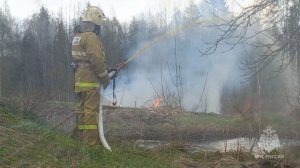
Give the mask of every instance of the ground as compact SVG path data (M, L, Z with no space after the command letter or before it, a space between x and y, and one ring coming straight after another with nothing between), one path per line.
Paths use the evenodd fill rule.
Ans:
M216 152L199 152L193 153L188 150L184 142L192 139L191 133L182 134L188 130L188 125L196 126L199 121L204 122L196 128L202 128L202 132L193 132L196 133L207 133L206 140L219 136L214 135L222 128L231 132L230 128L238 125L227 124L236 119L228 117L211 114L202 114L195 117L194 114L185 114L178 119L173 116L173 120L168 119L171 115L163 116L152 113L147 114L139 109L123 108L118 110L114 109L106 119L107 133L110 144L114 152L107 152L101 145L92 147L85 146L75 141L65 132L59 131L58 126L54 126L48 125L41 121L34 120L26 114L20 113L17 109L1 104L0 113L0 167L93 167L116 168L130 167L143 168L176 167L180 168L189 167L202 168L211 167L215 168L252 167L262 168L269 167L299 167L300 163L300 147L279 152L285 153L287 157L281 160L271 159L256 159L248 153L241 151L236 151L224 153ZM161 136L162 139L167 140L178 131L181 133L182 141L176 141L152 150L137 147L133 144L137 139L146 138L144 139L159 137L155 130L167 132L175 129L172 133ZM124 130L129 129L133 133L129 135L125 135ZM138 118L138 122L127 122ZM110 112L107 108L106 115ZM241 125L241 121L235 123ZM144 124L143 128L138 124ZM123 130L123 134L115 135L122 132ZM210 130L215 133L210 134ZM184 123L189 120L188 124ZM240 132L236 130L232 132ZM197 134L196 138L200 137ZM281 128L283 130L288 128ZM245 126L245 129L249 127ZM292 134L286 134L287 136ZM128 125L125 127L121 126Z

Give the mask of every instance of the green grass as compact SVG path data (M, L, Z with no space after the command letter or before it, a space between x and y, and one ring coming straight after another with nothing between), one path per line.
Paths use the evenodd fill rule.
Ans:
M249 161L255 161L253 157L246 153L240 153L236 152L221 154L223 153L206 153L202 152L194 153L189 153L183 144L174 144L153 150L147 150L134 147L133 143L128 143L115 141L115 144L110 141L113 151L111 152L107 151L100 145L92 147L83 145L67 136L56 131L52 128L44 124L30 120L13 108L9 107L3 108L3 106L0 110L0 167L48 167L63 168L67 167L86 168L150 168L185 167L214 167L220 164L225 165L231 162L238 165L239 161L247 163ZM247 125L244 120L234 122L233 118L211 114L205 114L197 115L187 114L178 119L178 125L185 128L196 126L200 127L205 126L210 129L216 129L233 128L239 126ZM283 120L278 116L268 116L268 122L264 124L270 124L278 123L274 127L284 124L288 126L279 131L285 131L296 124L289 119ZM295 150L291 156L294 160L300 162L297 158L299 158L299 150Z
M140 168L144 167L148 168L170 167L172 159L176 158L176 152L165 152L159 153L151 151L147 151L140 149L136 149L132 147L127 147L116 144L112 146L114 152L108 152L100 145L92 147L82 145L69 137L54 131L49 127L27 120L26 120L19 116L2 109L0 113L0 163L1 167L77 167L92 168L96 167L113 168L135 167Z

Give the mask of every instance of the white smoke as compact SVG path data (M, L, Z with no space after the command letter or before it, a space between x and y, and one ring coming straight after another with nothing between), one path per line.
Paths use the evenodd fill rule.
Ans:
M230 52L222 53L217 51L216 53L208 56L201 56L200 50L204 51L207 46L202 41L210 41L217 37L216 29L209 29L199 26L198 27L181 32L172 37L162 39L151 46L145 47L152 41L145 42L141 40L140 45L134 51L148 48L141 55L128 65L130 70L121 74L117 81L117 87L119 104L122 98L121 106L142 106L157 96L157 91L160 96L162 91L162 87L166 82L170 90L176 90L171 77L174 79L176 74L175 69L175 37L176 39L176 54L181 71L183 83L183 105L186 110L195 110L200 111L204 109L194 109L199 103L203 90L204 94L201 104L207 104L206 111L220 113L220 99L222 89L227 82L235 83L239 83L240 71L238 67L239 59L242 52L238 47ZM224 51L225 46L220 46L220 51ZM163 90L166 92L166 85ZM164 79L161 78L163 74ZM130 53L135 53L131 51Z

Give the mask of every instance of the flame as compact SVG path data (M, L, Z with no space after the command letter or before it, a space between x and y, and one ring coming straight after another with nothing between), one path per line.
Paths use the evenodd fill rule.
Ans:
M154 108L156 108L160 107L162 103L162 99L161 98L158 98L154 99L154 100L151 106Z
M245 106L244 107L242 112L247 113L247 112L251 112L253 108L252 103L251 102L247 102Z

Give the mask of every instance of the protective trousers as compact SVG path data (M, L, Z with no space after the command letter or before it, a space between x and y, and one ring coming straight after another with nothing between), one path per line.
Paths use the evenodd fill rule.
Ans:
M81 141L83 144L92 145L100 144L99 134L98 127L99 104L100 100L100 95L99 90L95 89L87 89L80 91L78 94L79 98L77 106L78 113L77 118L77 122L76 135L77 139Z

